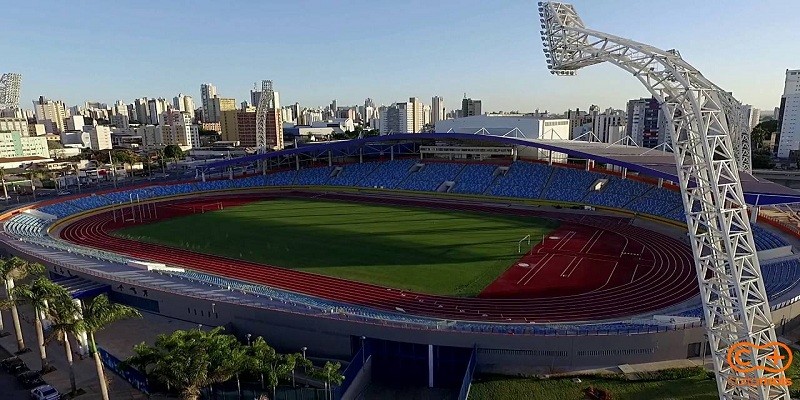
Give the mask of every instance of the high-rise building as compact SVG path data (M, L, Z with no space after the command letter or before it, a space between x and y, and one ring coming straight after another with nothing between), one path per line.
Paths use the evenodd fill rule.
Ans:
M380 113L380 134L382 135L400 133L408 133L413 129L414 121L412 106L410 102L404 102L393 104Z
M208 103L208 110L209 114L207 117L204 113L204 122L220 122L220 118L223 111L234 110L236 109L236 100L232 98L222 98L215 95Z
M110 124L117 128L126 130L130 128L130 121L129 117L125 114L117 114L111 116L110 120Z
M209 83L201 84L201 98L203 113L203 122L218 122L219 114L217 113L210 113L210 104L213 98L217 96L217 89L213 84ZM215 120L209 120L209 118L218 118Z
M257 107L261 96L261 91L255 88L250 91L250 103L253 107Z
M146 124L150 123L150 117L148 105L148 98L145 97L134 100L135 108L135 112L136 116L135 121L141 124Z
M5 109L13 109L19 107L19 100L21 81L21 74L15 73L5 73L0 76L0 110Z
M189 113L176 110L164 111L162 115L163 122L162 127L163 142L167 145L174 144L184 147L192 148L200 146L199 133L199 127L193 124Z
M658 101L654 98L644 98L635 100L629 100L627 107L627 135L631 137L637 144L643 147L653 148L667 141L666 129L659 129L665 120L660 117L660 106Z
M134 128L134 135L142 137L142 146L149 149L160 148L165 145L163 135L164 127L152 125L143 125ZM166 128L169 132L170 127L166 125Z
M616 143L626 135L627 117L625 111L609 108L602 112L593 112L591 128L595 136L603 143Z
M781 158L786 158L790 157L792 152L800 150L800 70L786 70L786 75L784 91L781 101L778 122L779 129L776 141L778 145L777 157Z
M29 136L29 125L27 119L23 118L15 118L5 117L0 119L0 131L13 131L20 132L24 136Z
M94 125L89 127L88 131L90 140L90 146L92 150L104 150L112 148L111 131L108 126Z
M482 115L481 99L479 100L468 98L464 98L462 101L462 106L461 117L465 117L478 115Z
M190 114L191 118L195 118L195 105L192 97L181 93L177 96L173 98L173 108L180 111L186 112Z
M63 131L65 127L64 122L67 115L66 108L63 102L59 101L53 101L40 96L38 100L33 102L37 123L43 123L48 134L58 134Z
M238 141L240 146L251 147L256 147L256 135L257 131L256 118L256 107L249 107L241 110L227 110L222 112L220 124L221 126L221 140L226 141Z
M68 130L82 130L85 124L83 116L79 115L72 115L65 119L66 124L65 128Z
M747 104L741 105L741 120L740 125L751 130L759 123L760 119L760 110L755 108L751 105Z
M47 140L44 136L28 136L18 131L0 131L0 158L9 158L34 156L38 157L49 158L49 154Z
M256 147L257 145L256 139L257 133L257 116L256 111L253 107L249 109L236 111L236 129L240 146L251 147Z
M171 108L166 100L162 98L148 100L148 105L149 123L156 125L164 123L160 120L163 113Z
M409 101L411 113L412 123L407 132L416 133L422 132L422 129L424 125L423 109L423 105L419 98L415 97L410 97Z
M446 119L446 112L444 100L441 96L435 96L432 98L431 109L431 123L435 125L439 121Z

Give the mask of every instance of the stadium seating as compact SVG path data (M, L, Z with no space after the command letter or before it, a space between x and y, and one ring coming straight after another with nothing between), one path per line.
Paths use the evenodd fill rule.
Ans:
M297 173L294 184L299 185L324 185L329 179L334 167L317 167L315 168L306 168L298 170Z
M407 159L405 160L400 160L388 161L378 164L377 167L357 185L364 187L395 189L409 174L411 167L416 164L419 160Z
M783 261L761 265L762 275L767 293L772 300L776 298L795 286L800 280L800 260L792 259L793 260Z
M455 184L451 190L452 193L480 194L485 192L487 188L491 185L494 179L494 174L498 167L490 164L466 164L455 180Z
M25 213L21 213L11 218L5 222L5 230L10 233L19 237L44 237L46 232L46 227L49 223L49 221L35 217Z
M265 180L265 184L269 186L287 186L291 185L294 181L297 174L297 170L291 170L287 171L283 171L269 174L267 174Z
M593 205L619 208L623 208L629 203L649 190L653 187L642 182L636 181L629 179L623 179L612 176L607 176L608 181L600 191L592 191L584 198L584 202Z
M495 196L526 198L538 198L544 186L550 178L553 168L545 164L531 163L527 162L517 161L512 164L506 174L497 177L489 188L486 193Z
M757 251L765 250L787 246L790 245L785 240L769 231L755 224L751 224L751 226Z
M426 162L419 171L410 173L408 177L396 188L401 189L423 191L436 191L443 182L448 181L453 181L463 168L463 164L452 163Z
M355 163L342 166L342 170L335 176L330 178L327 185L344 186L355 186L377 167L378 163L372 162L366 163Z
M567 168L555 168L550 181L554 183L550 185L543 192L541 197L545 199L572 202L579 202L587 195L588 191L593 183L604 176L600 174L577 169Z

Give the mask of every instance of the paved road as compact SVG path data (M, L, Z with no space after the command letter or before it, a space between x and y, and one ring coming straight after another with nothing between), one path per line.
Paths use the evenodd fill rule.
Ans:
M0 396L3 400L22 400L29 399L30 395L30 392L22 387L18 382L15 377L1 369L0 370L0 389L1 387ZM0 347L0 359L4 359L11 356L6 350Z

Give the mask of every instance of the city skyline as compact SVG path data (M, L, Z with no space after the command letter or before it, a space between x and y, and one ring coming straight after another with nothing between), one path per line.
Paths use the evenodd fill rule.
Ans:
M75 105L94 100L112 104L116 99L130 102L139 97L166 97L184 93L200 99L199 84L213 82L220 95L246 101L253 82L271 78L288 103L322 107L335 97L341 105L359 105L368 96L385 105L416 96L428 102L432 96L442 96L449 109L456 108L463 95L483 101L485 111L546 110L557 113L593 104L623 109L628 99L647 96L645 89L609 65L594 66L567 80L548 75L541 50L536 2L496 5L477 2L430 4L413 1L388 7L359 1L345 8L312 1L301 7L289 4L258 4L232 5L200 2L184 17L181 4L161 4L157 14L147 7L126 7L126 13L138 24L125 25L100 13L101 7L74 7L68 4L20 4L9 10L8 37L0 46L0 51L20 56L7 58L3 69L23 74L20 104L25 108L41 95ZM598 3L575 1L576 9L590 17L586 25L613 31L642 42L680 50L685 59L743 102L768 111L779 105L785 70L800 67L792 57L799 46L782 32L800 6L788 1L751 2L739 1L726 4L724 17L707 17L720 14L715 5L684 1L655 14L650 4L618 1ZM55 38L46 31L31 31L31 25L58 26L64 34ZM272 38L257 36L265 20L279 33ZM380 17L389 10L398 16L389 20ZM690 5L695 11L688 14L684 10Z

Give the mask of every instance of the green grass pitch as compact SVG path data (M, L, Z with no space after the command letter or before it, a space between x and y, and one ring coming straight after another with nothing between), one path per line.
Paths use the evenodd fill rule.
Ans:
M475 296L520 257L517 251L519 239L531 234L532 244L558 226L555 221L533 218L507 217L499 215L319 200L279 199L255 202L218 211L179 217L150 224L125 228L115 232L119 236L201 252L402 289L434 294L461 296Z

